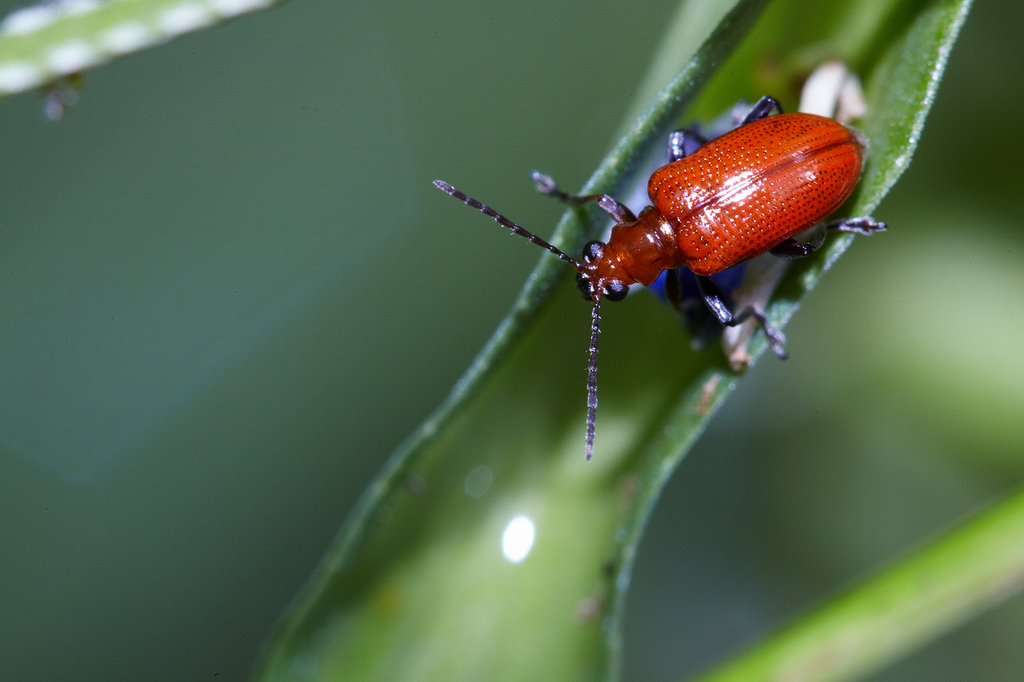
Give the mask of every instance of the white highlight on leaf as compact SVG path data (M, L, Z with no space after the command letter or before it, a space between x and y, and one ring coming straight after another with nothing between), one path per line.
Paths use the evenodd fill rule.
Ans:
M101 7L102 3L97 0L64 0L59 4L67 16L75 16L89 13Z
M272 0L211 0L211 6L220 14L227 17L234 16L259 9L266 8L272 4Z
M515 517L507 524L502 536L502 554L510 563L521 563L532 550L536 535L535 523L527 516L520 515Z
M170 36L174 36L208 26L214 22L215 16L207 7L197 2L187 2L164 11L160 16L159 23L160 28Z
M135 51L149 44L156 42L156 38L148 27L138 21L127 21L107 31L102 37L102 41L107 48L114 53L125 53Z
M15 10L6 17L0 25L0 34L7 35L23 35L37 31L51 24L60 17L62 13L59 5L52 4L50 5L38 5Z
M0 93L16 93L34 87L43 83L46 79L41 71L35 65L25 62L12 62L0 65Z
M47 61L54 70L62 74L72 73L94 65L102 61L103 57L97 50L90 45L80 40L73 40L51 48L47 53Z
M67 16L78 16L92 12L102 6L101 0L61 0L57 1L42 2L36 5L16 10L10 13L0 25L0 35L23 35L35 32L42 29Z

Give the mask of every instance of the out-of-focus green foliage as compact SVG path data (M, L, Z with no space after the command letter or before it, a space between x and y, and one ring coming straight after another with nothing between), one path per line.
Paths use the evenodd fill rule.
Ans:
M500 5L393 3L385 7L302 0L92 71L78 103L59 126L43 124L34 94L8 98L0 109L5 148L0 301L0 542L4 545L0 677L21 680L242 678L265 634L387 453L440 401L498 322L537 253L429 186L435 177L451 180L544 236L559 208L531 191L527 172L539 167L572 189L598 164L666 25L674 3L644 0L595 12L547 2ZM1021 475L1022 331L1013 311L1023 308L1018 192L1021 178L1018 7L980 4L968 24L910 170L875 213L892 226L886 235L857 241L787 328L791 360L755 366L675 476L650 520L632 578L624 629L626 679L672 679L701 670L1013 485ZM605 312L599 447L615 448L616 414L645 414L633 365L671 343L672 368L690 357L670 311L639 296ZM908 680L1018 679L1024 670L1018 598L872 678ZM718 75L741 80L696 106L702 119L739 97L792 92L790 71L769 58L747 70L725 65ZM587 309L574 296L564 304L565 388L581 406ZM544 390L561 376L525 375L514 398L544 411ZM874 28L868 11L849 14L836 38L847 45ZM858 69L882 57L881 45L868 45L853 56ZM540 415L582 428L578 411ZM796 44L799 35L785 31L774 40ZM884 13L890 27L907 18Z
M122 55L159 45L186 33L208 27L235 16L271 6L277 0L54 0L18 7L9 13L0 24L0 96L21 92L44 85L60 77L75 75Z

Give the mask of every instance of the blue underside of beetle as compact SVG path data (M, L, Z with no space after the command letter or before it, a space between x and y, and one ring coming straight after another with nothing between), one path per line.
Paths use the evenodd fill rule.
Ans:
M666 290L666 280L669 276L669 271L662 272L658 279L647 288L661 300L675 308L679 313L685 328L695 346L701 349L720 335L723 327L716 317L705 305L698 286L696 276L686 268L679 268L673 271L673 276L678 277L680 294L678 300L671 300ZM711 276L716 285L729 297L742 283L745 275L746 267L744 263Z

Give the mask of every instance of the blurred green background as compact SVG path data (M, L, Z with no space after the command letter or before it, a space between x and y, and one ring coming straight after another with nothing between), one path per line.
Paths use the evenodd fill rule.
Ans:
M546 236L562 209L533 192L528 173L538 168L577 188L604 154L675 6L667 0L615 4L523 2L510 7L400 2L371 9L318 0L297 0L90 72L80 102L59 125L43 121L40 97L29 93L0 103L3 145L0 264L0 680L241 679L276 618L309 573L365 485L394 447L437 405L500 320L538 255L429 185L443 177ZM626 625L626 679L666 681L697 670L1015 486L1024 472L1024 236L1017 213L1022 179L1020 5L981 3L968 21L911 169L876 214L892 226L886 235L858 241L788 328L790 361L767 358L751 372L666 490L640 551ZM1018 597L874 678L880 680L1024 679L1024 602ZM588 330L580 328L581 367Z

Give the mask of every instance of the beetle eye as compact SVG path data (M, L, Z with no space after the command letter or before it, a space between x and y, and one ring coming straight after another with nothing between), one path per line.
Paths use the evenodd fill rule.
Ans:
M604 297L612 301L619 301L626 297L629 290L629 286L619 281L612 281L605 286Z
M594 261L602 258L603 254L604 246L601 242L595 241L591 241L586 244L583 249L583 261L588 264Z
M576 279L577 286L583 295L584 300L592 301L591 286L589 279L585 275L579 274Z

